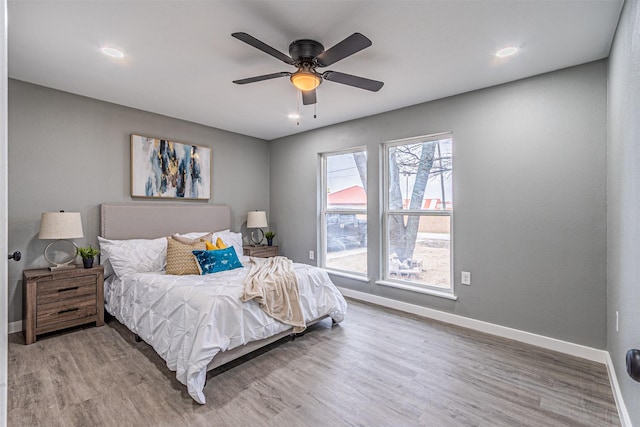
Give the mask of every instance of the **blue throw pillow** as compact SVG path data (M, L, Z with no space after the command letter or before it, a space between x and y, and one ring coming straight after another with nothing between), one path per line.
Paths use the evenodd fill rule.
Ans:
M243 267L238 258L234 248L231 246L225 249L211 250L196 250L192 251L196 258L202 276L203 275L210 274L218 272L230 270Z

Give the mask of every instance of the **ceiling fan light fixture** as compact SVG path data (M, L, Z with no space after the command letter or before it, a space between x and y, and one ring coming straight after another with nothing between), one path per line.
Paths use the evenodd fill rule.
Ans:
M316 89L321 83L321 78L317 75L312 72L302 70L298 70L298 71L291 75L290 79L293 85L297 88L302 91L308 91Z

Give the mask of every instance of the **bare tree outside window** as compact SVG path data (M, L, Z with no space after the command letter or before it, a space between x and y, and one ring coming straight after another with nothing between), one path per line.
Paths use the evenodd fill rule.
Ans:
M450 288L450 224L450 217L452 209L452 139L449 135L445 137L415 139L405 143L388 144L386 148L387 174L387 189L386 223L387 229L386 250L388 257L387 278L408 281L441 288Z

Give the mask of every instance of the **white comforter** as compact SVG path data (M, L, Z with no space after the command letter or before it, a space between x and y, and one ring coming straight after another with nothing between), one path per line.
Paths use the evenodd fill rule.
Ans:
M268 317L259 307L255 301L242 302L243 281L249 269L243 268L204 276L174 276L161 273L134 273L121 278L114 277L105 283L105 307L107 311L154 348L157 353L165 360L169 369L176 372L177 380L186 385L190 395L200 404L206 403L203 391L207 366L217 353L235 348L249 342L269 337L290 328L290 326ZM294 270L298 278L302 308L305 320L309 321L327 315L337 322L341 322L346 314L346 302L324 270L303 264L294 264Z

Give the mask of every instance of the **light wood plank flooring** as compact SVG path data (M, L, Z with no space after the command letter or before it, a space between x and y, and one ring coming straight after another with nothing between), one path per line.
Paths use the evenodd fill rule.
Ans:
M599 426L620 425L605 366L595 363L480 333L349 300L349 311L346 321L332 328L328 319L313 326L308 333L292 342L281 343L233 368L209 373L205 391L207 405L196 404L149 345L135 342L131 333L113 318L100 328L81 328L44 337L27 347L21 334L11 334L9 346L8 426L314 426Z

